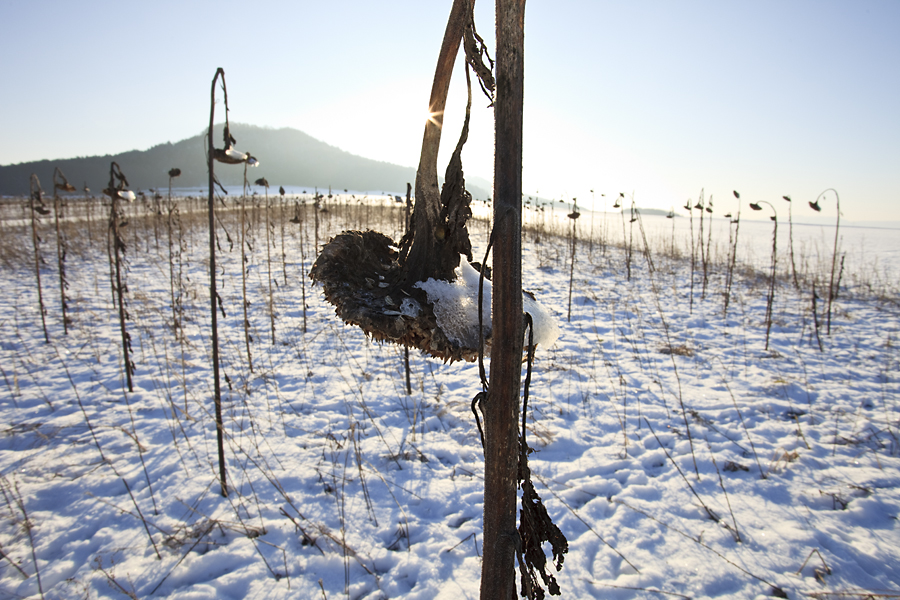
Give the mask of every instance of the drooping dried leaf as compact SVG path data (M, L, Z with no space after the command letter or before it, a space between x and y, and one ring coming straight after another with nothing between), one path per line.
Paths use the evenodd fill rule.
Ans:
M495 82L492 71L493 63L483 40L475 28L474 17L471 11L473 7L470 3L469 23L464 31L463 45L467 63L475 72L483 92L493 104L494 100ZM489 66L483 62L486 56Z
M519 534L521 543L520 574L523 595L532 600L544 600L545 593L537 578L538 573L551 595L559 596L562 592L554 576L547 572L547 560L542 547L543 542L550 542L556 570L561 570L565 555L568 551L568 541L558 526L554 524L533 485L530 470L527 464L527 454L521 451L519 461L519 475L523 492L520 516Z

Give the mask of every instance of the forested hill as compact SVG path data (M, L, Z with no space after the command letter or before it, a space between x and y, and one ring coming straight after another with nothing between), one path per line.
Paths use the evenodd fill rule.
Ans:
M230 129L237 141L235 149L250 153L260 161L260 166L247 172L251 181L264 176L271 185L302 186L379 192L384 191L398 193L405 191L406 183L415 181L415 169L356 156L291 128L272 129L234 123ZM30 173L37 173L45 191L52 191L53 168L59 167L70 182L80 191L85 184L96 194L106 186L109 179L110 162L117 162L126 176L132 189L167 188L169 170L174 167L180 168L183 174L172 184L177 187L208 188L206 160L207 139L205 132L175 143L164 143L143 151L137 150L111 155L40 161L0 166L0 195L28 195ZM243 167L239 165L217 165L216 174L223 185L241 185L243 181ZM469 190L475 197L484 198L489 194L483 186L469 184ZM222 128L220 124L213 135L216 146L222 145Z

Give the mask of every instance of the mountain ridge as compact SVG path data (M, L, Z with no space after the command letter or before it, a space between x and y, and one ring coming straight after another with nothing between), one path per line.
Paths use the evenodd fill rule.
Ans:
M274 186L281 185L371 191L405 192L406 183L415 181L416 169L352 154L291 127L273 128L233 123L230 131L236 139L235 148L250 153L260 161L260 167L248 169L247 176L251 183L263 176ZM176 187L209 187L206 161L207 135L205 131L175 143L165 142L144 150L132 150L116 154L25 162L0 166L0 195L28 195L30 174L36 173L46 192L52 192L53 171L57 166L80 192L84 184L96 193L108 185L110 162L118 162L132 189L167 188L170 168L180 168L183 175L172 181ZM240 186L243 182L243 168L238 165L216 165L216 176L224 186ZM490 195L490 183L480 177L467 178L467 187L474 197L485 199ZM214 143L221 144L223 124L214 126Z

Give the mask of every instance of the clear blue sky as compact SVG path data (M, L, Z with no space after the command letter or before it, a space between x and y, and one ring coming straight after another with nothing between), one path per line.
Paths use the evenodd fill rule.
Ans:
M804 206L826 188L837 187L847 220L900 220L900 1L812 1L719 2L529 0L526 9L524 190L544 197L589 200L591 193L633 193L640 206L670 208L705 191L723 211L734 209L733 188L748 200L779 200L786 193ZM209 86L217 66L226 70L232 121L272 127L293 126L346 151L411 167L417 164L432 74L450 5L450 0L190 2L0 1L0 164L120 152L178 140L199 133L208 121ZM471 137L463 156L466 173L491 178L494 127L485 100L476 93ZM463 72L456 70L447 114L440 172L458 136L465 99ZM493 2L476 2L476 24L493 52Z

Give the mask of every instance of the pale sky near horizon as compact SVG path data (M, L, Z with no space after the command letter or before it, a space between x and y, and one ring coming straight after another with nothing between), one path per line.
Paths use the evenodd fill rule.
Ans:
M601 195L633 194L639 206L667 209L712 193L718 213L736 209L735 188L745 201L769 200L783 217L787 207L781 195L794 197L794 214L809 212L806 203L828 187L839 190L843 217L850 221L900 221L900 3L894 0L846 2L822 0L762 1L626 2L529 0L525 10L524 193L589 203L592 188L600 208ZM210 83L218 66L225 68L232 122L274 127L293 127L356 155L416 167L434 67L450 7L450 0L205 2L0 1L0 164L114 153L182 140L203 130L208 120ZM484 97L474 88L472 131L462 158L466 174L492 178L493 122ZM459 134L465 102L464 74L457 67L448 103L439 172L443 170ZM493 1L476 1L476 25L494 55ZM824 215L834 215L833 197L823 202Z

